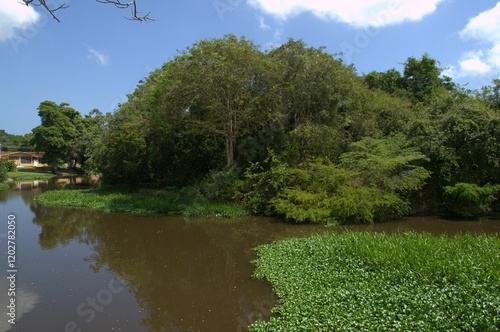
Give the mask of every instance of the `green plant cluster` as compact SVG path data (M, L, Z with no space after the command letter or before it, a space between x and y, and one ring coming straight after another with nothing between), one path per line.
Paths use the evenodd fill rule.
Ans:
M304 239L290 239L257 248L258 258L255 262L256 266L255 277L264 278L271 283L279 299L269 322L259 321L250 326L250 331L418 331L496 331L500 329L500 258L500 239L496 236L476 235L439 236L411 233L400 235L392 235L372 233L349 233L331 234Z
M232 217L248 215L248 211L242 207L234 204L221 202L211 202L199 200L189 194L189 190L185 190L181 192L174 190L159 190L147 189L135 190L124 188L102 189L68 190L56 190L48 191L36 197L36 201L44 205L51 206L60 206L101 210L108 212L121 212L143 214L171 214L189 216L205 216Z
M475 184L465 183L459 182L452 186L448 186L444 187L447 208L450 212L459 217L475 217L487 214L490 212L491 204L496 201L496 197L500 191L500 185L495 185L487 184L481 187Z
M339 166L320 158L304 162L294 167L280 161L278 157L271 155L273 160L267 160L267 170L257 164L248 170L247 175L246 203L258 212L275 212L298 222L340 223L351 222L370 222L408 214L410 207L409 197L410 193L421 188L430 174L424 167L416 165L420 161L425 161L426 157L416 148L408 147L409 143L402 135L395 135L381 139L365 138L351 145L352 150L341 155Z
M8 176L8 172L14 172L17 170L14 162L12 161L1 159L0 160L0 183L4 182L7 180Z

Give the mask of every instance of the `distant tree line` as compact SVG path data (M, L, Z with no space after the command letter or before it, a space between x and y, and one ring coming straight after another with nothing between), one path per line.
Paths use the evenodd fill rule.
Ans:
M25 135L17 135L9 134L4 130L0 129L0 143L2 152L23 151L34 151L34 147L31 142L32 136L31 132Z
M222 38L198 41L146 77L114 113L104 115L96 110L84 117L67 105L46 101L40 104L41 125L33 130L33 142L39 151L45 151L45 160L54 166L72 160L87 170L100 173L105 183L118 184L190 187L193 195L209 200L236 200L257 213L278 214L299 222L369 222L419 211L446 211L452 214L469 217L499 212L500 144L500 79L478 91L466 89L442 74L438 61L425 54L420 58L408 58L401 73L395 69L359 75L352 65L347 65L321 48L308 47L302 40L291 40L272 50L264 52L247 39L229 35Z

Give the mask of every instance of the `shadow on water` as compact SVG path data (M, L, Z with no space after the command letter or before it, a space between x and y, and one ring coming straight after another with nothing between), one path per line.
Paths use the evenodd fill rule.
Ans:
M6 219L6 213L17 213L19 222L19 286L37 296L29 312L20 317L11 331L107 331L111 330L132 331L245 331L248 324L258 319L268 319L276 300L271 288L266 281L252 279L254 253L251 249L258 245L289 237L299 237L342 230L395 232L422 231L436 233L479 232L500 234L500 221L460 222L442 220L437 218L405 218L397 221L374 225L331 227L286 224L272 218L250 217L218 222L212 219L103 213L89 210L44 207L32 200L34 194L50 189L64 187L78 188L85 185L84 181L74 178L65 180L52 180L19 188L0 197L1 219Z

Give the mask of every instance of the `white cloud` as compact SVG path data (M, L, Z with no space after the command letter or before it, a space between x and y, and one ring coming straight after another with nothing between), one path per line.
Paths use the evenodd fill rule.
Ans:
M468 52L464 54L459 64L460 68L457 74L458 77L490 74L500 69L500 1L492 9L485 11L470 19L464 29L460 32L460 36L464 39L468 40L470 39L477 40L485 44L485 48Z
M88 53L87 58L94 60L100 64L101 65L108 65L110 62L109 57L106 55L90 47L88 47Z
M249 4L279 18L284 20L304 12L310 12L323 19L343 22L356 27L362 27L375 26L380 27L400 23L406 21L416 21L435 11L437 4L445 0L360 0L352 1L298 0L248 0Z
M31 6L29 7L21 4L17 1L13 0L0 0L0 42L4 42L15 36L17 28L23 30L29 28L40 20L40 15Z
M459 34L464 38L472 38L481 40L500 41L500 1L495 7L491 9L481 13L475 17L469 20L468 24L466 26Z
M460 68L459 76L468 76L486 74L491 71L491 66L487 64L484 60L484 54L481 50L476 52L469 52L464 55L462 60L459 62Z

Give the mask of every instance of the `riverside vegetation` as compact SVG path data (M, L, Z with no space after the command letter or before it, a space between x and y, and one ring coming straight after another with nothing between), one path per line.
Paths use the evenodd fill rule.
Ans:
M302 40L291 40L265 53L244 37L228 35L222 38L200 40L145 78L113 114L103 114L95 109L84 117L66 103L42 102L39 107L41 125L33 129L30 140L37 150L45 152L42 162L56 167L62 163L81 166L85 171L99 174L106 185L126 185L136 188L196 188L185 199L207 204L223 202L241 206L252 213L283 216L292 221L321 223L372 222L424 211L473 218L499 213L500 143L500 79L479 90L468 90L443 75L438 61L425 54L420 58L408 58L401 73L395 69L359 75L354 68L320 48L308 47Z
M427 234L410 233L402 235L391 235L376 233L328 234L305 239L290 239L258 247L255 277L268 279L279 298L278 304L273 310L274 316L267 322L259 321L250 326L250 331L462 331L496 331L500 329L500 240L499 236L474 235L438 236Z

